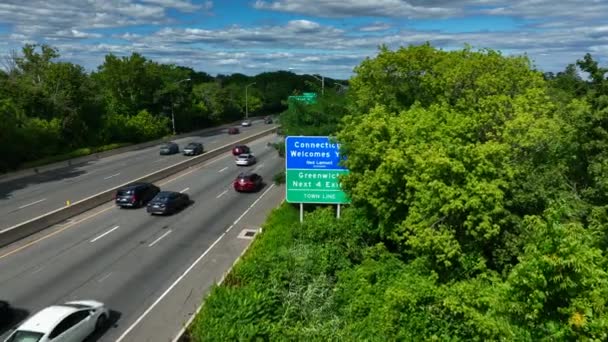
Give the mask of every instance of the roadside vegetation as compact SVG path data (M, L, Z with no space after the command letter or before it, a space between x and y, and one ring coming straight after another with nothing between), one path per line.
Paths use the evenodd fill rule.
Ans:
M305 115L282 114L281 121L286 135L335 132L342 145L350 173L342 182L353 203L336 220L334 208L319 208L307 213L302 226L295 208L287 204L274 211L251 247L222 285L214 288L189 331L192 341L265 340L345 341L494 341L603 341L608 339L607 207L608 199L608 71L587 55L558 74L537 72L526 57L508 57L491 50L441 51L427 44L392 50L382 47L377 57L365 60L355 70L337 127L333 115L319 116L314 106L297 106Z
M311 75L297 75L288 71L267 72L251 77L241 74L211 76L207 73L176 65L157 63L136 53L129 56L106 55L104 61L96 70L89 72L79 65L62 61L58 50L48 45L25 45L22 50L3 58L0 73L0 145L4 151L0 161L0 173L29 166L36 166L121 145L152 140L172 134L171 112L175 117L176 133L182 133L239 120L245 116L245 86L255 83L248 88L248 107L251 116L276 114L285 110L287 96L320 89L319 84ZM334 87L334 80L326 78L326 87Z

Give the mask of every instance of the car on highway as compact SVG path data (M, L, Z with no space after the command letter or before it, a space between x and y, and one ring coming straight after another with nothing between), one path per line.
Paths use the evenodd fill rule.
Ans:
M142 207L155 197L160 192L160 188L150 183L140 182L137 183L133 183L118 189L115 196L115 204L121 208L126 207Z
M183 151L183 155L188 156L192 156L202 154L204 151L204 147L202 143L192 142L190 143L184 147Z
M165 143L160 149L160 155L169 155L179 153L179 146L177 143L173 142L167 142L169 143Z
M233 147L232 152L233 155L236 156L243 154L251 153L250 152L250 148L246 145L237 145Z
M247 192L256 191L262 188L263 184L263 178L259 174L252 172L243 172L238 175L234 181L233 184L235 191L240 192Z
M272 117L269 116L265 118L264 121L265 124L272 124L273 122L273 121Z
M190 204L190 199L188 195L184 193L177 192L171 191L162 191L157 194L155 198L150 201L147 206L147 212L153 215L158 214L164 215L165 214L171 214L175 213L184 208Z
M239 128L237 127L232 127L228 129L228 134L232 134L231 135L235 134L239 134L240 132Z
M8 302L4 301L0 301L0 327L4 327L6 323L11 322L13 317L13 311Z
M246 127L250 127L252 124L251 120L244 120L243 122L242 120L241 126Z
M253 154L249 153L245 153L238 155L236 158L236 165L239 166L247 166L252 165L256 163L256 158Z
M103 329L108 321L109 315L109 311L102 302L91 300L81 300L68 302L64 304L50 306L38 312L21 324L18 328L13 331L5 341L10 342L80 342L86 339L90 335L97 330Z

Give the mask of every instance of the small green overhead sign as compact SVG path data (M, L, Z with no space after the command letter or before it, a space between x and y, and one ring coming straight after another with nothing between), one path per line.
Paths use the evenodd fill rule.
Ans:
M296 96L290 96L288 97L288 101L299 101L308 104L312 104L317 103L317 94L315 93L303 93L302 95Z

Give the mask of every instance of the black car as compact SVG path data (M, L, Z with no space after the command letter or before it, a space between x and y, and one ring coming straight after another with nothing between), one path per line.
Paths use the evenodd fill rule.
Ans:
M4 327L5 325L13 320L13 312L10 306L10 304L4 301L0 301L0 327Z
M157 195L161 191L158 187L152 184L148 183L134 183L118 189L115 198L115 202L117 206L124 207L142 207Z
M273 122L273 121L272 117L267 117L264 119L264 123L267 124L272 124Z
M183 193L176 192L170 191L162 191L155 196L147 205L147 212L151 214L170 214L175 213L180 210L184 208L190 204L190 199L188 195Z
M232 127L228 129L228 134L232 134L231 135L235 134L239 134L240 132L239 128L236 127Z
M173 142L169 142L160 147L160 155L169 155L179 153L179 145Z
M203 144L194 142L192 142L185 146L183 150L183 155L190 156L202 154L204 150Z

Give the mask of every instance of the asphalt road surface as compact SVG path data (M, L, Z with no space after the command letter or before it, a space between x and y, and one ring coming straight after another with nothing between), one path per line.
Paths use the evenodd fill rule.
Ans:
M92 340L115 341L182 273L230 227L248 211L264 191L271 187L273 175L280 171L284 161L268 143L276 141L275 134L248 144L259 160L256 164L246 167L236 167L233 156L227 153L156 183L163 190L181 191L189 194L194 203L180 212L170 216L150 216L144 209L120 209L109 203L74 218L70 221L50 228L0 250L0 299L8 302L15 308L20 320L49 305L76 299L94 299L106 303L112 311L114 326ZM261 174L267 185L257 193L236 193L232 187L232 182L239 172L251 170ZM0 332L1 340L8 335L5 326ZM149 159L159 157L151 150Z
M52 171L11 181L0 183L0 231L67 205L66 201L74 202L119 185L174 164L188 157L178 154L162 156L158 154L161 145L128 152L89 162L83 165ZM180 151L188 142L202 142L206 151L213 149L272 127L258 120L250 127L242 127L239 135L228 135L225 129L175 140L180 146Z

